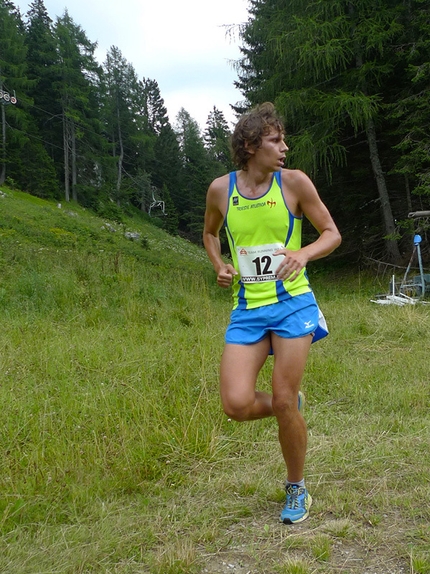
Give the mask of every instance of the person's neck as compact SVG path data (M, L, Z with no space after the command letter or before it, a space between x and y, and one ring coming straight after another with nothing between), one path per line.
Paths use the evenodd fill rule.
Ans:
M250 196L258 196L267 191L273 176L273 172L259 169L249 165L247 170L241 170L239 177L239 186L242 192Z

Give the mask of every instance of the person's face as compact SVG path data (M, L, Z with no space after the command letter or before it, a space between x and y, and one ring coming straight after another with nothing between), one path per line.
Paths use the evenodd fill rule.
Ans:
M272 128L270 132L262 137L261 146L251 152L252 154L253 160L263 167L271 171L279 171L284 165L286 153L288 148L284 140L284 134L273 128Z

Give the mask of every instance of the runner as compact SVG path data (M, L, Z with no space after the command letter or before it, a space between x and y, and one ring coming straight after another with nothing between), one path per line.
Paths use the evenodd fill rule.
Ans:
M300 386L311 343L327 335L327 328L308 281L305 268L307 262L327 256L340 244L341 238L336 226L311 181L302 171L282 168L288 148L284 140L284 127L273 105L267 102L255 108L240 118L232 137L233 158L239 170L214 180L208 189L203 237L205 248L217 275L217 283L221 288L233 287L233 310L225 338L225 344L220 367L220 392L224 412L235 421L246 421L275 416L278 423L280 445L287 469L286 502L279 519L289 525L307 519L312 500L304 481L304 468L307 444L307 427L299 408L302 401ZM270 352L275 356L272 377L272 394L256 390L257 376ZM316 241L301 248L302 217L306 215L320 235ZM233 264L223 262L219 231L225 224Z

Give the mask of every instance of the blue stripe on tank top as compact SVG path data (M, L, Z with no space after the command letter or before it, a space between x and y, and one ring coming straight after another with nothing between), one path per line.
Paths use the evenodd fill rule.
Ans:
M293 232L295 222L295 218L288 209L289 222L289 226L287 236L285 243L285 246L287 246Z
M281 191L281 194L284 200L284 203L288 213L289 221L288 231L284 246L288 246L287 245L292 235L296 218L291 213L286 202L282 192L282 171L279 171L274 174L277 182ZM276 283L276 292L278 299L286 300L292 297L285 288L283 281L279 280Z
M231 172L229 175L229 180L228 197L227 208L224 220L224 225L227 229L227 216L229 209L231 195L232 195L236 181L236 172Z
M229 175L229 186L228 197L230 198L233 192L234 187L236 183L236 172L231 172Z
M277 280L276 283L276 293L279 301L281 299L284 300L289 299L291 296L287 291L282 280Z
M245 297L245 287L242 281L240 279L238 283L240 286L238 293L238 304L237 308L242 310L247 308L247 301Z
M235 243L230 231L228 227L226 225L225 230L229 237L231 241L232 245L233 248L235 244Z
M289 209L284 196L282 192L282 171L277 171L274 175L281 192L282 198L283 196L285 206L287 210L289 219L289 224L287 236L285 241L284 246L287 246L293 232L294 228L295 220L297 219L301 219L301 217L297 217L292 214Z

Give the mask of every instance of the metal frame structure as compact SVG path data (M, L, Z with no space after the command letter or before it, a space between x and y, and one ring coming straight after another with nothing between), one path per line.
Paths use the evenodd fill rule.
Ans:
M413 238L414 246L411 257L401 282L396 282L395 275L392 276L389 293L384 295L378 295L375 299L370 301L380 304L393 304L401 306L408 304L415 304L417 303L430 304L430 302L424 300L426 293L430 293L430 273L426 274L423 267L421 248L422 236L416 232ZM430 226L430 211L419 211L409 213L408 217L415 220L425 220L421 223L421 227ZM418 263L419 274L411 276L411 267L416 256Z

